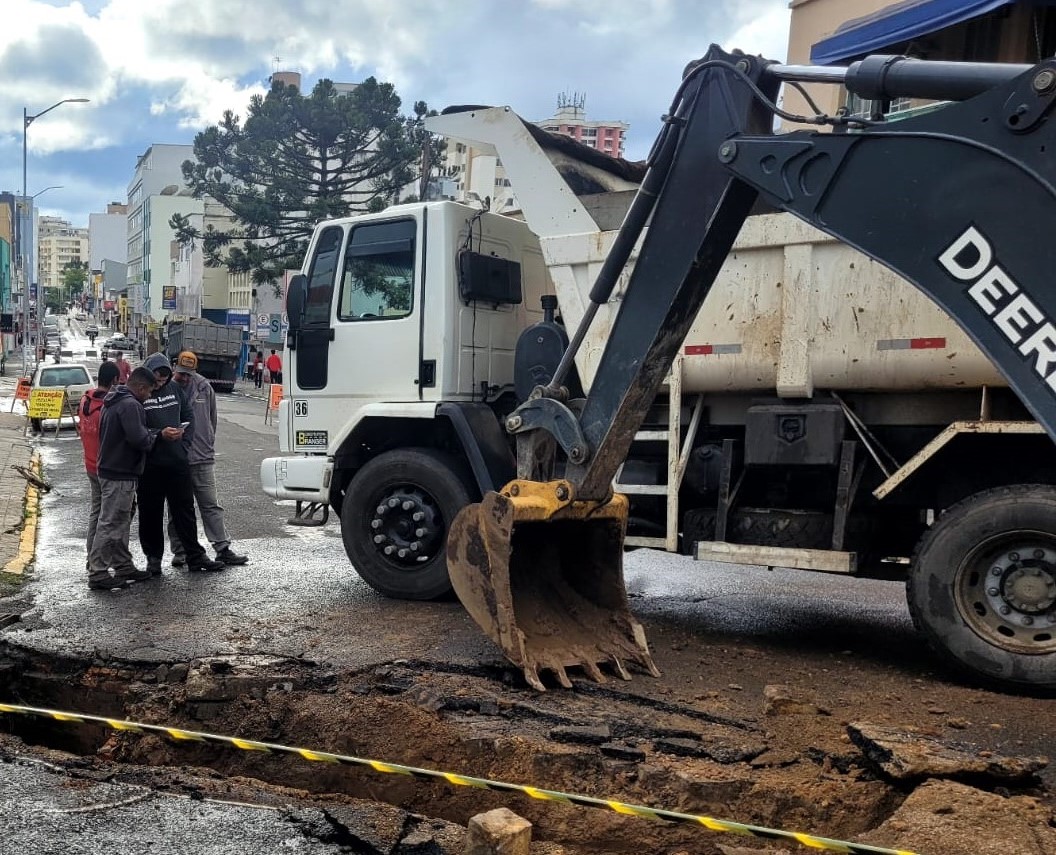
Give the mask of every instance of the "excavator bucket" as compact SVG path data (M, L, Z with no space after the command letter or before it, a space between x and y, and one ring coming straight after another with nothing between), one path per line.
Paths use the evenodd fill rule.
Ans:
M568 501L573 489L566 481L547 482L513 481L500 492L488 492L480 503L465 507L452 522L447 548L449 574L454 590L471 617L523 672L529 684L543 692L540 671L552 670L561 686L572 687L565 668L580 665L595 681L605 681L600 666L608 662L623 679L630 679L624 663L636 662L655 676L660 676L650 655L643 628L630 613L623 577L623 548L628 509L627 499L619 494L606 503Z

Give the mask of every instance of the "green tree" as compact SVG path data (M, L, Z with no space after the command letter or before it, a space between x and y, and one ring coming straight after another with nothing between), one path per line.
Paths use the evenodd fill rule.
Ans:
M60 303L72 301L83 292L88 276L88 263L77 260L71 260L62 267L62 290L60 296Z
M184 215L174 215L169 222L181 242L200 240L209 266L227 265L234 272L250 271L255 285L278 281L283 270L299 267L315 224L320 220L384 209L407 184L419 180L421 165L439 162L436 143L429 140L421 121L429 112L425 102L417 102L411 115L400 114L401 101L392 85L369 78L347 93L338 93L330 80L321 80L309 95L302 95L297 88L276 82L265 96L252 97L245 122L228 110L220 123L197 134L194 143L195 160L183 163L183 176L196 197L211 196L234 213L235 227L229 230L195 229Z

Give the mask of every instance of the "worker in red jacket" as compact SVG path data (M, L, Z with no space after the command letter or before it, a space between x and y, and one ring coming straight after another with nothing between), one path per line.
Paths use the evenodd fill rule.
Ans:
M82 443L85 469L90 485L90 509L86 542L86 551L90 554L97 526L101 504L101 492L97 466L100 438L100 428L104 398L119 379L119 368L115 363L105 362L100 365L97 380L97 388L84 395L78 407L77 429Z

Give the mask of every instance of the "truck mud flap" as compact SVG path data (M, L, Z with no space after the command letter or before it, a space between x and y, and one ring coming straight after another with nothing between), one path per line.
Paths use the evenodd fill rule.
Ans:
M570 502L571 485L563 481L544 483L513 481L500 492L488 492L480 503L465 507L453 521L446 550L451 584L468 613L514 664L521 668L528 683L540 691L545 690L539 671L552 671L562 687L572 687L566 669L580 665L593 680L605 681L600 665L609 664L622 679L631 679L624 664L632 661L658 677L641 624L631 615L624 583L622 560L628 508L626 497L617 494L608 503Z

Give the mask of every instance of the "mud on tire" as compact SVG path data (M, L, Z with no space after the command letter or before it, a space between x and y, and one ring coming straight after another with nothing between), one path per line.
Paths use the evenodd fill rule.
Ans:
M451 591L446 562L446 540L449 525L459 510L476 499L476 490L466 466L455 456L429 448L411 448L386 452L371 460L359 470L348 487L341 508L341 531L346 553L358 574L375 590L389 597L416 600L437 599Z
M992 489L970 497L944 512L919 542L907 583L907 598L914 624L942 658L984 680L1049 691L1056 689L1056 488L1042 484Z

